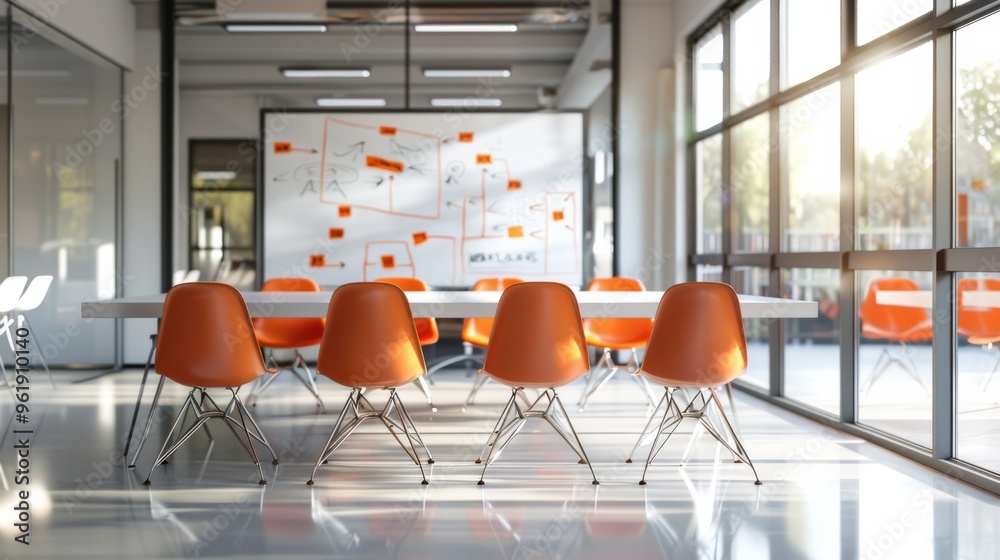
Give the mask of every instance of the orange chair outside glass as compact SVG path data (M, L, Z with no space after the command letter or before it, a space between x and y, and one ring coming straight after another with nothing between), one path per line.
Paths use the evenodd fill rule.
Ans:
M991 291L1000 293L1000 279L992 278L963 278L958 280L957 289L957 332L966 337L970 344L975 344L990 350L995 343L1000 342L1000 308L994 307L983 307L967 305L966 300L966 292L973 291ZM979 391L985 391L1000 366L999 356L991 371L979 385Z
M487 443L476 462L485 463L479 484L483 485L486 470L523 427L528 418L540 418L546 420L590 469L595 485L599 483L581 442L555 389L573 382L587 373L590 368L588 351L576 296L567 285L550 282L525 282L509 286L502 294L498 304L481 374L512 388L511 395ZM542 392L525 411L516 402L519 396L526 400L524 388L538 388Z
M154 469L166 460L210 419L221 419L257 467L262 485L266 482L254 444L255 439L269 449L277 465L277 458L260 429L238 395L238 388L257 379L269 371L263 360L244 299L237 289L227 284L211 282L195 282L176 285L166 295L156 346L155 371L162 376L145 430L148 435L162 387L164 377L191 388L143 484L148 485ZM226 388L232 395L226 408L219 407L207 390ZM190 409L196 413L196 420L174 443L170 442Z
M434 364L428 371L428 375L453 364L465 361L480 361L481 357L474 353L475 349L485 349L488 344L494 320L493 318L469 318L464 321L461 335L463 342L464 351L462 355L455 356ZM510 286L524 281L518 278L484 278L477 281L473 286L472 291L497 291L502 292ZM477 378L465 402L466 407L472 405L476 395L488 378L483 376Z
M432 318L415 318L414 322L421 347L437 343L439 339L439 332L436 320ZM375 279L376 282L385 282L396 286L405 291L428 291L428 286L421 279L408 277L384 277ZM437 411L432 399L430 388L427 382L426 376L419 376L415 382L424 394L433 412Z
M329 303L325 329L318 356L317 371L337 383L352 388L347 401L317 461L307 484L312 485L319 466L327 461L364 420L374 418L382 422L421 471L423 485L428 483L419 453L422 448L430 465L433 459L396 392L396 388L411 383L427 372L419 339L408 301L402 290L391 284L380 282L359 282L342 285L335 290ZM384 408L376 409L369 401L364 391L382 388L390 393Z
M624 367L626 372L633 373L639 368L637 349L646 347L653 320L642 318L584 318L583 323L586 340L589 345L603 349L603 355L594 366L578 403L579 411L583 411L590 397L610 381L614 374ZM623 277L602 277L593 279L587 287L587 291L645 291L644 285L638 279ZM656 400L652 390L645 378L638 376L630 376L643 390L651 406L655 405ZM631 350L630 360L623 366L618 365L612 360L611 350Z
M917 284L909 278L886 277L873 279L869 284L866 295L859 308L859 313L862 323L861 336L871 339L898 342L904 351L901 356L892 355L887 348L883 348L862 393L868 394L877 380L894 364L923 387L927 394L931 394L929 387L917 372L916 366L906 348L906 343L930 341L933 334L933 322L924 308L881 304L877 303L877 292L882 291L919 291Z
M293 350L295 356L292 362L278 367L278 371L287 370L294 374L313 395L319 408L323 410L323 405L314 377L301 353L300 348L318 345L322 337L324 326L324 318L257 318L252 321L259 344L268 350L267 360L274 365L278 365L274 357L274 350ZM319 285L312 279L300 277L282 277L267 280L263 285L261 291L266 292L318 292L322 291ZM276 379L276 374L263 378L253 389L247 401L254 405L258 396Z
M727 284L712 282L690 282L674 285L665 292L658 306L643 363L638 373L653 382L665 386L665 392L632 450L626 462L631 463L636 450L653 438L640 484L645 486L648 467L684 418L697 419L704 428L733 454L736 459L751 466L757 485L761 482L751 461L731 424L719 399L717 389L726 385L747 371L747 346L741 310L736 292ZM711 415L713 406L718 419ZM679 401L687 396L687 404Z

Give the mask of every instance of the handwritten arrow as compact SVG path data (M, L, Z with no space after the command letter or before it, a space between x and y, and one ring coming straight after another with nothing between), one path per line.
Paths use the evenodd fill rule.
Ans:
M425 169L422 167L418 165L409 165L409 170L416 172L421 175L424 175Z
M543 239L545 237L543 236L537 235L544 232L542 230L538 230L530 233L531 236L539 239Z
M275 182L281 182L289 180L290 177L292 173L292 171L287 171L285 172L280 174L274 177L273 180Z
M451 201L447 201L446 204L447 207L455 208L457 209L461 209L460 205Z
M529 210L538 211L543 211L546 204L542 203L538 203L540 204L536 204L529 206Z
M344 157L350 154L355 154L351 161L356 161L357 157L363 152L365 145L365 141L360 141L353 144L348 145L348 150L342 153L332 152L332 155L339 157Z
M383 183L384 182L384 178L380 176L373 181L375 188L376 188L380 187Z

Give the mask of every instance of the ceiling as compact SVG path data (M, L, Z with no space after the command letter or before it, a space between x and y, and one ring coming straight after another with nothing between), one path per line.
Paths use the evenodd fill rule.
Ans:
M502 3L412 0L409 23L515 23L519 27L515 33L417 33L410 27L409 52L410 108L428 108L432 97L501 98L504 108L529 109L552 107L581 109L588 107L610 83L610 1L562 0L508 0ZM327 2L324 19L310 19L328 24L326 33L232 33L225 30L222 18L214 0L177 0L176 5L176 51L180 66L179 81L182 94L213 95L255 94L270 97L273 104L295 107L314 107L317 97L379 97L387 99L389 109L406 107L406 13L403 2L374 1ZM368 68L368 78L285 78L278 69L286 67ZM424 78L424 68L504 68L511 72L507 78ZM277 17L268 22L288 21ZM228 14L238 20L241 14Z

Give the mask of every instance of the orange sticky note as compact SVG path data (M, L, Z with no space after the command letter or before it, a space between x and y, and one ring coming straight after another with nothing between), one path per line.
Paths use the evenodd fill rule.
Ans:
M275 142L273 148L275 153L288 153L292 151L292 144L289 142Z
M492 159L491 154L476 154L476 164L492 164Z
M552 213L552 217L554 221L562 221L564 218L564 212L560 210L561 211L553 211Z
M459 142L469 143L473 142L474 136L474 132L459 132Z
M421 244L427 241L428 237L427 232L417 232L413 234L413 240L415 245Z
M382 255L381 258L382 267L385 269L391 269L395 268L395 260L393 255Z
M329 239L342 239L344 236L344 228L336 228L330 227L328 235Z
M509 226L508 229L508 236L511 238L519 238L523 237L523 226Z
M508 181L507 190L516 190L521 189L521 180L517 179L511 179L509 180Z
M347 205L338 205L338 213L339 217L351 217L351 206Z
M380 135L386 135L390 136L395 135L397 130L396 127L380 126L379 131Z
M399 161L390 160L368 154L366 157L366 164L368 167L375 168L397 173L403 172L404 168L403 162Z
M325 255L318 254L316 255L310 255L309 260L309 267L325 267Z

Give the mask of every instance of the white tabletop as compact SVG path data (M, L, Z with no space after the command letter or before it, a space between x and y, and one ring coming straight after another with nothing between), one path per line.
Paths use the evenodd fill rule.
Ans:
M425 292L406 292L414 317L455 318L478 317L493 317L501 292L446 291ZM331 292L243 292L251 315L255 317L325 317ZM639 292L585 291L576 293L583 317L653 317L662 294L655 291ZM157 294L82 303L82 317L87 318L160 318L165 294ZM744 318L812 318L817 316L817 302L744 295L738 295Z

